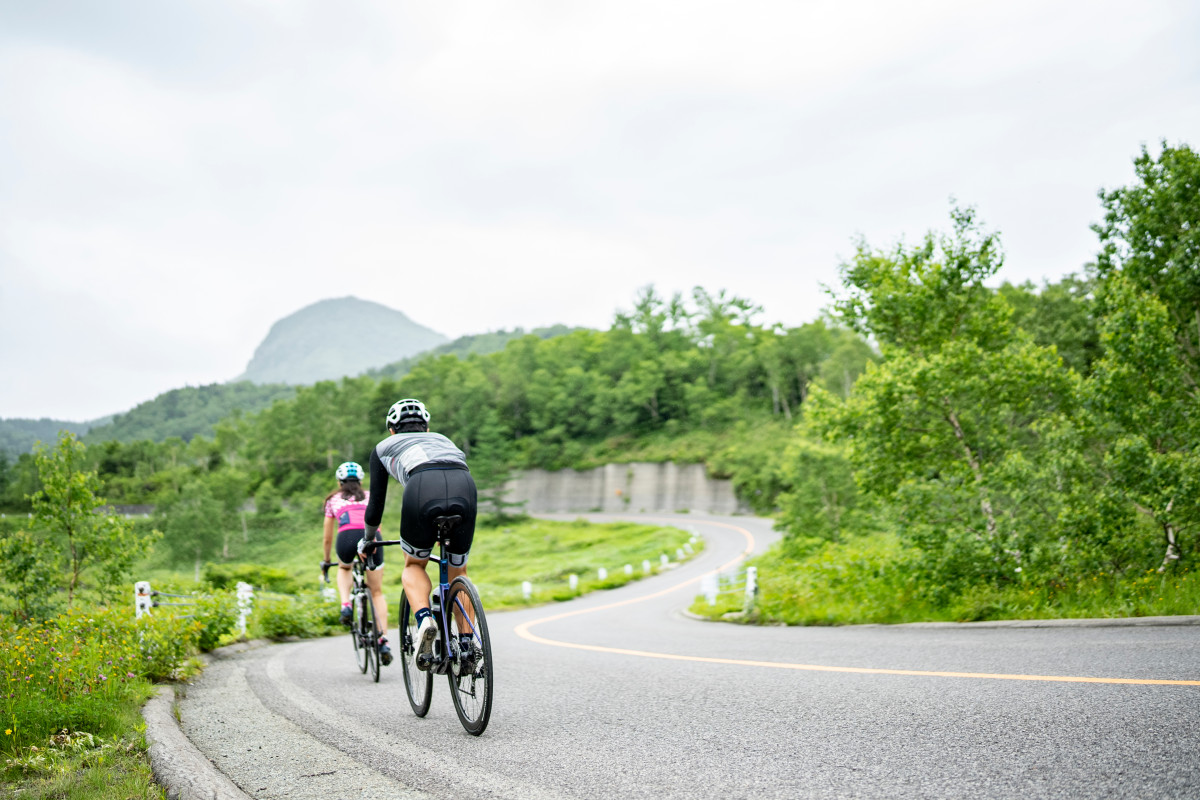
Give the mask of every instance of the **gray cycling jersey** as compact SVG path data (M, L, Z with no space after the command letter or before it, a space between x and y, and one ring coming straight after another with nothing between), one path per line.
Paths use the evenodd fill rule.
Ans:
M395 434L377 444L376 451L382 464L390 475L403 486L415 468L427 463L442 463L466 466L466 459L464 453L442 434L430 432L412 432Z

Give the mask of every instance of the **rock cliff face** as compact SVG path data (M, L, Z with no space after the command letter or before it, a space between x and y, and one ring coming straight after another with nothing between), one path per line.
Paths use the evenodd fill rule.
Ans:
M356 375L370 369L380 367L430 349L447 341L448 337L413 322L403 313L376 303L351 297L319 301L277 321L255 352L244 373L236 379L265 383L310 384L318 381Z

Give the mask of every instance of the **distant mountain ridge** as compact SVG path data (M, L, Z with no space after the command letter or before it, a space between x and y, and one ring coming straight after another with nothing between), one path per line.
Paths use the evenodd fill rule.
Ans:
M242 381L170 390L140 404L128 412L114 415L104 423L95 423L83 438L87 444L111 440L130 441L145 439L161 441L175 436L189 442L196 435L210 436L217 422L236 412L249 415L269 407L275 400L291 398L295 392L294 386L282 384L257 385L247 381Z
M377 304L350 297L318 302L275 323L267 339L275 335L279 341L269 349L265 339L254 355L267 352L262 364L277 367L291 365L292 375L300 373L312 351L302 343L316 340L315 351L335 366L318 379L255 383L240 378L227 383L185 387L164 392L126 412L86 422L45 419L0 419L0 455L11 460L32 450L38 441L52 446L60 430L71 430L90 444L113 440L127 442L145 439L161 441L175 436L187 441L196 436L212 436L214 423L236 412L249 416L293 395L297 384L361 375L376 379L401 379L423 358L451 355L461 358L501 351L512 341L531 335L545 340L581 329L560 325L526 331L522 328L462 336L452 341L409 320L401 313ZM419 333L418 342L434 342L417 351L401 355L415 338L402 342L387 321L393 322L402 317L404 334ZM381 342L387 356L364 366L351 354L367 349L371 342ZM367 323L378 316L385 324L372 330ZM288 351L297 351L300 357L291 359ZM299 326L299 335L290 335L294 326Z
M413 322L403 313L377 303L352 297L318 301L277 321L256 350L244 373L234 380L266 384L270 383L307 384L354 375L407 358L447 342L446 336Z
M418 363L425 358L452 355L464 359L471 355L485 355L504 350L509 342L531 335L541 339L548 339L586 329L559 324L553 326L536 328L528 332L519 327L511 331L501 330L479 334L464 335L452 341L432 349L380 367L368 370L362 374L377 380L384 379L398 380L403 377Z
M111 418L106 417L90 422L79 422L56 420L47 418L35 419L18 418L0 419L0 453L9 458L15 458L21 454L31 452L39 441L52 446L57 439L59 431L67 430L79 435L85 434L92 426L105 423Z

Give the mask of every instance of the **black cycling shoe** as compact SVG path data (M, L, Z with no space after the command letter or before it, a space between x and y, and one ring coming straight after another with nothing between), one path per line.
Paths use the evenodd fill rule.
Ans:
M344 605L340 611L340 620L341 624L348 627L351 625L352 617L352 609L350 605Z
M378 649L380 661L383 666L388 666L392 661L392 652L385 638L381 638L379 642L379 647Z

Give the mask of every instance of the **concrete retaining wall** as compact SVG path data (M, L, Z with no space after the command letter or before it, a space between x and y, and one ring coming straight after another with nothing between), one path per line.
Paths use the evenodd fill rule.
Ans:
M673 512L686 510L719 514L745 513L747 509L737 500L730 480L708 478L703 464L677 465L673 463L630 463L609 465L586 471L565 470L552 472L541 470L526 470L509 482L506 501L525 503L524 510L530 513L653 511Z

